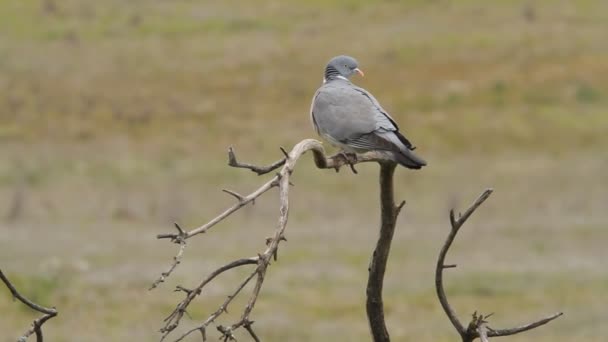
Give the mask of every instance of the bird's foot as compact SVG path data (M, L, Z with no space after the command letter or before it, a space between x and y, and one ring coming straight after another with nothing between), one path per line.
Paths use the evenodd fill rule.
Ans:
M349 153L345 151L342 151L338 153L349 166L354 174L358 174L357 170L355 169L354 164L356 164L358 160L356 154L354 153Z

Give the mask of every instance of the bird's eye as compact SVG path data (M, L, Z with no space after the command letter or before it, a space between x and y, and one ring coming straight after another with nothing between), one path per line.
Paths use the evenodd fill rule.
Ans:
M348 68L348 65L346 64L345 63L344 67Z

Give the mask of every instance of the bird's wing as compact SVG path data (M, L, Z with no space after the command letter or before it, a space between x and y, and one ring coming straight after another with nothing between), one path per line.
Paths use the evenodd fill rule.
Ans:
M383 139L388 139L392 144L390 149L398 148L413 149L412 145L399 131L396 123L371 94L363 89L346 82L334 81L323 85L314 96L311 108L311 115L313 123L317 132L323 135L328 135L335 140L361 149L389 149L386 144L381 143L373 137L365 136L371 133L375 133Z
M383 109L381 105L373 95L364 89L353 85L353 89L361 94L365 97L371 102L376 120L377 125L376 129L381 132L390 131L394 132L398 139L409 149L416 149L409 140L399 132L399 128L397 124L387 111Z
M398 125L385 109L384 110L375 97L370 93L366 90L360 87L354 86L356 85L351 85L352 89L363 96L367 98L371 103L371 109L374 113L375 118L377 123L377 129L381 129L393 131L398 129Z
M346 86L340 82L335 81L327 83L320 88L313 99L311 113L313 124L319 133L328 135L337 141L344 142L358 137L364 134L371 133L377 129L377 125L371 102L364 96L350 87Z

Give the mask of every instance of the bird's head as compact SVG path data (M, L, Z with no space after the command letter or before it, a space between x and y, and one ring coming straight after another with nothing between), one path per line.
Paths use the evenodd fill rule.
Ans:
M357 73L362 76L364 76L363 71L358 68L358 62L354 58L349 56L341 55L333 58L329 61L325 69L324 77L326 81L333 79L343 77L341 78L349 79L353 74Z

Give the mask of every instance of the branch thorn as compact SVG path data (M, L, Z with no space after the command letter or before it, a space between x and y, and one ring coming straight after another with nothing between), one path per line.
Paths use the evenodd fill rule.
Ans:
M177 229L180 236L182 236L186 235L186 233L177 222L174 222L174 225L176 229Z
M281 146L280 149L281 151L284 155L286 160L290 160L290 156L288 152Z
M240 202L244 201L245 199L242 195L238 194L238 193L228 189L222 189L222 191L233 196L234 197Z
M231 145L228 149L228 159L229 157L228 165L231 166L235 167L238 164L236 158L233 147Z

